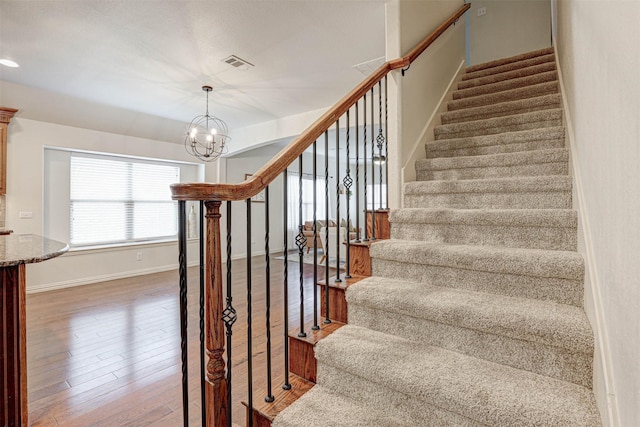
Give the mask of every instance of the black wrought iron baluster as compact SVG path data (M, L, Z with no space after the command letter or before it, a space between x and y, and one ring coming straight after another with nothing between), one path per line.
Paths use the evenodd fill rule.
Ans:
M178 214L179 268L179 295L180 317L181 350L182 372L182 391L183 413L183 425L188 427L189 423L188 406L189 406L188 393L188 365L187 342L187 243L186 220L186 202L182 200L178 202Z
M318 275L317 244L317 177L317 140L313 142L313 152L312 150L313 158L312 166L313 172L313 261L314 259L313 268L313 323L312 330L319 330L320 328L318 324L318 312L317 308L318 304L317 297L318 293L317 289Z
M325 317L324 324L327 324L331 323L330 317L329 292L329 256L330 252L329 245L329 174L328 170L329 164L329 138L328 131L325 131L325 238L323 248L325 280Z
M283 250L284 250L283 272L284 276L283 286L284 292L283 298L284 308L284 317L283 321L284 327L284 383L281 387L285 390L290 390L291 388L289 366L289 346L288 333L289 329L288 304L288 225L288 172L286 168L283 173L283 225L284 234L283 238L284 244Z
M273 402L275 398L272 392L272 371L271 338L270 310L271 300L271 277L270 266L269 227L270 223L269 218L269 186L264 189L265 198L265 271L266 277L265 281L266 303L266 339L267 377L267 395L264 400L267 402Z
M200 340L200 374L201 396L201 402L202 406L201 411L203 425L205 424L206 416L206 400L205 387L206 379L205 375L206 370L205 359L205 321L204 317L205 311L205 270L204 219L204 201L200 201L199 204L199 265L199 324L200 332L199 336Z
M350 108L346 113L346 122L347 120L346 129L346 174L343 180L343 184L345 188L346 198L346 261L345 259L346 267L346 271L345 278L351 278L350 271L350 231L351 227L350 210L350 190L354 180L351 178L350 167Z
M382 127L382 84L380 80L378 83L379 113L379 132L376 140L378 151L379 173L379 180L380 210L383 206L383 186L382 188L383 180L383 163L386 163L385 158L382 151L385 138L383 134Z
M336 275L335 282L338 283L342 282L340 270L340 247L341 243L340 234L341 229L340 218L340 191L341 187L340 176L340 154L339 119L336 122L336 194L336 267Z
M385 161L385 168L386 190L386 198L385 208L389 209L389 190L388 165L389 161L388 156L388 88L387 77L386 74L384 78L385 84Z
M364 182L363 186L364 192L364 237L363 241L369 241L368 235L369 231L367 226L368 206L368 192L367 157L367 93L365 93L363 97L363 162Z
M372 86L371 91L371 157L371 223L371 235L370 240L376 240L375 217L375 166L374 157L375 153L374 132L375 134L374 128L375 124L374 119L374 89Z
M306 246L307 239L303 232L303 156L300 154L298 161L298 192L299 212L298 210L299 217L298 234L296 237L296 244L298 248L299 256L299 282L300 304L300 330L297 337L306 337L307 335L304 329L304 277L303 273L304 267L303 261L304 255L304 249Z
M226 306L223 312L223 320L225 324L226 330L227 366L227 408L229 409L227 414L227 427L232 427L232 412L229 408L232 408L232 341L232 327L237 319L237 314L235 309L232 305L232 206L232 202L227 200L226 207L226 212L227 216L226 223L226 279Z
M247 300L247 389L247 403L248 425L253 426L253 384L252 359L253 355L252 350L252 276L251 271L252 267L251 252L252 254L251 211L251 198L247 198L246 202L246 268L247 280L246 284Z
M360 177L359 154L359 102L355 102L355 134L356 156L355 162L356 164L356 183L355 187L356 205L356 237L355 242L360 243L361 234L360 227Z

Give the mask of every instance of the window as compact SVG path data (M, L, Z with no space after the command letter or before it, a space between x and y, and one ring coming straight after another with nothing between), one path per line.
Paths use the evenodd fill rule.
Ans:
M102 153L73 151L46 147L44 159L44 232L53 239L68 241L73 249L156 242L176 239L178 227L177 220L178 211L177 202L171 199L170 185L177 182L201 180L202 168L196 164L114 155Z
M296 227L299 223L299 175L290 172L288 176L288 195L290 214L290 224ZM312 221L314 212L313 209L313 178L308 178L304 176L302 178L302 224L306 221ZM316 180L316 193L317 197L316 206L316 219L324 219L325 213L325 179L319 176Z
M387 184L367 184L367 210L371 210L373 207L374 202L375 204L375 209L381 209L386 206ZM382 194L382 199L380 198Z
M177 202L171 201L170 184L180 182L180 168L174 165L147 163L140 163L127 158L115 159L103 158L72 153L70 161L70 245L75 246L93 245L110 243L131 242L174 237L177 233Z
M288 201L287 205L288 213L288 227L289 245L294 245L294 239L298 232L298 228L300 223L299 216L299 176L297 173L289 172L288 177ZM313 176L307 177L303 175L302 182L302 223L313 220ZM316 208L316 220L325 220L325 181L323 176L316 179L316 191L317 195Z

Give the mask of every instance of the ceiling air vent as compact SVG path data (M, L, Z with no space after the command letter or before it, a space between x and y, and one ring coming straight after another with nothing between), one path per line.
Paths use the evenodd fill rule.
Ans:
M235 68L242 70L247 70L253 67L254 67L254 65L245 60L242 59L234 55L232 55L222 60L224 62L234 67Z

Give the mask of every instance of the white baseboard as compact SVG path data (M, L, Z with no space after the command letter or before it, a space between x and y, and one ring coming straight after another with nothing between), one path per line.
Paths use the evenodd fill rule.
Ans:
M173 264L171 265L167 265L144 269L125 271L102 275L81 278L64 281L27 286L26 294L31 294L86 285L102 282L127 278L169 271L178 269L178 264ZM190 263L188 267L196 266L199 264L198 263Z
M620 427L620 421L611 365L611 355L602 300L601 285L596 268L591 229L584 199L584 189L579 168L576 167L574 153L577 153L575 139L567 102L563 77L556 46L555 51L558 76L563 104L566 135L569 144L571 160L571 168L573 184L574 206L578 213L579 221L579 227L578 231L581 235L584 246L578 248L585 259L585 286L585 304L585 308L595 334L594 377L594 393L603 424L607 427Z
M27 286L26 294L32 294L49 291L62 289L108 281L128 278L156 273L164 272L178 269L178 263L137 270L121 271L113 273L70 280L36 285L31 286ZM232 260L246 259L246 253L232 255ZM269 252L275 254L283 251L283 248L275 248ZM252 254L252 256L261 256L265 255L265 251L260 251ZM188 263L188 267L199 266L199 261ZM223 265L226 261L226 257L222 259Z

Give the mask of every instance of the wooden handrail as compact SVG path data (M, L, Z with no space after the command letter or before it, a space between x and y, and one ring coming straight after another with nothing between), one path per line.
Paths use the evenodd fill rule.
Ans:
M366 93L392 70L408 67L425 50L448 28L452 25L470 8L471 4L467 2L455 13L438 27L405 56L385 63L325 113L292 142L247 180L239 184L219 183L179 183L171 186L173 200L207 200L230 201L244 200L254 196L260 192L275 179L316 140L327 130Z

